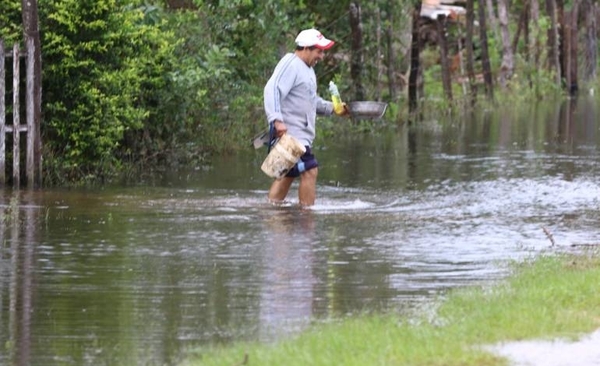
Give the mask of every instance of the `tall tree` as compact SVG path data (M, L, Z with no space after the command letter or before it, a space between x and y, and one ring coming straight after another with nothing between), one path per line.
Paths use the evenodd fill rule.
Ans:
M573 0L572 6L570 11L565 13L565 36L567 43L565 55L566 61L566 87L570 95L576 94L578 90L578 28L579 0Z
M363 38L363 28L360 4L354 2L350 4L349 8L352 42L351 78L353 82L355 100L365 100L365 92L362 78L364 61Z
M598 51L598 42L597 38L598 32L598 4L592 0L585 0L582 4L583 8L583 12L585 15L585 40L584 51L585 55L584 80L595 80L597 75Z
M399 87L397 80L396 73L396 55L394 47L393 48L394 42L393 35L394 35L392 26L391 25L386 28L385 36L387 45L387 72L389 96L391 101L395 101L398 93Z
M541 47L539 33L540 29L539 25L540 9L539 0L530 0L529 13L529 21L533 26L535 38L530 40L528 43L530 45L530 49L529 53L533 55L534 61L534 66L536 70L539 68L540 64Z
M561 81L565 86L564 80L565 82L567 75L567 59L566 55L568 52L566 49L565 37L567 36L567 32L564 13L564 0L555 0L556 8L556 15L558 31L558 49L559 55L558 57L560 69Z
M478 8L479 18L480 39L481 45L481 53L482 69L485 86L486 93L489 99L493 99L493 80L490 62L490 58L488 48L487 28L486 24L485 5L484 0L479 0Z
M419 97L418 92L418 78L421 66L420 60L421 40L419 29L419 25L421 9L421 1L415 1L412 16L412 34L411 41L410 64L410 70L408 88L409 112L412 117L418 108L418 101Z
M466 35L465 39L466 57L466 67L469 80L470 91L473 103L474 103L477 91L475 76L474 58L473 49L474 25L475 21L474 6L474 0L467 0L466 7Z
M499 78L502 87L506 87L509 80L512 76L514 71L514 62L513 51L511 45L508 27L508 13L506 0L497 0L498 8L498 13L501 33L502 45L502 59Z
M548 30L548 65L551 72L554 72L555 76L555 81L559 86L562 77L560 63L560 48L559 31L556 0L546 0L546 9L550 22L550 27Z
M493 0L486 0L485 9L486 7L487 13L487 18L489 25L497 39L501 38L500 37L499 31L498 22L494 8Z
M22 13L24 37L27 43L33 42L33 75L27 77L33 77L33 107L31 111L35 131L28 131L34 134L33 175L28 183L40 187L42 182L41 141L41 132L40 128L41 120L41 77L42 73L41 58L41 47L39 29L38 5L37 0L22 0Z
M439 15L436 21L437 29L438 45L440 52L440 60L441 66L442 80L444 91L448 100L453 100L452 92L451 77L449 68L448 55L448 44L446 36L447 32L447 17L445 16Z
M377 5L376 12L376 74L375 97L377 101L381 101L381 95L383 74L382 59L383 61L382 44L382 35L383 31L382 28L381 15L381 11Z

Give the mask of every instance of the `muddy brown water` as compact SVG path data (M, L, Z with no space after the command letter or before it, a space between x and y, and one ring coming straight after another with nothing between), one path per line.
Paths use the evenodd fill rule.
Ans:
M505 274L507 261L529 257L552 249L600 243L600 168L598 106L594 101L580 100L522 111L488 111L466 121L430 121L396 130L377 128L372 132L347 134L315 148L320 164L317 204L307 211L297 208L292 194L290 207L273 207L265 202L269 179L260 170L265 151L249 150L240 155L219 157L213 165L168 173L132 186L82 190L0 191L0 276L0 365L175 365L191 346L246 340L270 341L305 328L313 321L371 311L403 311L427 302L451 288L496 280Z

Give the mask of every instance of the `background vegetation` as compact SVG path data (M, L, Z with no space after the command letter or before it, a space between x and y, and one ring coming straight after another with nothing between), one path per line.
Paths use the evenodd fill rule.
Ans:
M354 39L348 16L352 4L360 6L362 23L362 83L365 99L387 101L390 105L387 118L398 125L407 119L406 84L409 68L413 11L416 3L410 0L355 2L348 1L226 0L39 0L39 25L42 50L43 83L42 130L45 185L60 185L111 180L127 172L137 172L178 164L194 164L207 160L211 155L250 147L249 138L265 126L262 105L262 89L278 59L292 49L294 36L303 28L316 27L338 43L317 70L322 96L327 97L325 85L331 80L337 81L344 99L353 100L357 94L356 83L351 77ZM426 44L421 56L425 93L420 97L429 102L421 104L421 113L453 113L467 100L464 84L454 83L455 99L445 99L440 79L439 51L433 44ZM510 86L515 95L538 98L548 93L562 92L553 81L553 73L532 66L526 57L527 47L516 47L515 75ZM0 36L7 45L22 41L21 6L13 0L0 0ZM493 31L489 35L492 69L501 67L502 44ZM546 44L549 23L544 15L529 36L538 44ZM524 8L520 2L511 2L508 28L515 34ZM460 27L448 27L449 38L461 39ZM567 9L588 0L574 0L563 4ZM425 25L421 31L426 36L429 28Z

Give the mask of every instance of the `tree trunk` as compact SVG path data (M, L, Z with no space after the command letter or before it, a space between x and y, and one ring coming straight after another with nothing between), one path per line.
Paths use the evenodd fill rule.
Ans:
M350 22L352 42L351 41L352 53L350 69L350 73L354 90L354 100L360 101L365 100L365 93L362 79L364 62L363 39L362 30L363 30L360 5L357 3L351 3L349 7Z
M512 46L513 54L514 54L518 53L518 43L521 33L524 33L524 41L527 45L528 40L526 35L527 33L526 28L527 30L527 7L524 7L523 11L521 12L517 26L517 29L514 35L513 41L512 42Z
M479 0L479 23L480 33L481 51L482 69L485 85L486 93L489 99L493 99L493 81L490 63L488 48L487 29L485 11L485 5L484 0Z
M417 84L420 67L421 69L420 60L420 52L421 48L419 30L419 24L421 8L421 1L416 1L413 11L412 20L412 33L410 63L410 69L408 90L409 108L409 112L413 117L418 108L418 101L419 97L417 92L418 88ZM408 121L410 123L412 119Z
M530 46L530 54L533 55L535 71L539 69L540 65L541 46L539 40L539 13L540 9L538 0L530 0L529 13L529 20L533 26L536 37L535 39L531 39L528 43Z
M568 35L566 30L566 26L564 12L564 0L555 0L556 6L557 25L559 29L558 34L558 44L560 72L561 80L566 86L567 70L566 54L569 52L566 49L565 39Z
M502 87L506 88L507 84L514 72L514 60L508 27L508 17L506 0L498 0L498 11L501 34L502 42L502 59L499 78Z
M555 81L559 86L562 78L560 64L560 53L559 49L560 47L558 25L558 20L555 0L546 0L546 7L550 22L550 28L548 31L548 60L549 70L555 73Z
M530 14L531 14L530 18L534 21L538 21L539 19L539 10L540 12L539 4L539 0L529 0Z
M391 101L396 101L397 92L400 88L397 82L396 83L397 78L395 77L396 73L396 57L395 50L393 46L394 42L393 41L393 28L391 25L386 29L387 51L387 76L389 81L388 86L389 93L389 97Z
M375 100L380 101L381 99L382 84L383 74L382 62L383 58L382 51L382 33L381 12L378 6L375 10L376 14L376 45L377 49L376 54L376 81ZM392 80L389 81L392 82Z
M41 81L42 74L41 57L41 47L39 31L38 5L37 0L22 0L22 18L24 35L25 41L32 40L34 45L33 66L33 107L32 114L34 130L27 133L33 133L33 174L28 183L36 187L41 187L42 183L41 134L41 102L42 98Z
M464 36L462 33L462 27L460 22L456 22L457 32L457 45L458 53L457 51L458 63L458 68L460 72L461 79L460 81L461 87L463 91L463 95L467 95L466 79L464 78L465 72L464 51L465 45L463 44ZM453 70L450 70L452 75Z
M595 80L597 75L598 51L598 43L597 36L598 32L597 17L598 11L597 4L592 0L584 0L582 5L585 16L585 68L584 70L585 80Z
M499 39L498 21L495 12L493 2L493 0L486 0L485 9L486 7L487 13L487 17L489 25L496 37L496 39Z
M442 79L443 86L447 99L451 101L453 99L452 92L451 77L449 68L448 55L448 48L446 36L447 26L447 18L444 16L438 16L436 21L437 29L438 44L440 51L440 56Z
M579 0L573 0L571 11L565 13L565 31L567 42L567 46L565 56L566 57L567 81L566 86L569 93L572 96L576 95L578 90L578 24L579 4Z
M523 12L524 24L525 55L525 59L527 64L531 65L532 44L530 32L530 9L531 11L530 5L526 3ZM528 82L531 89L533 85L530 71L527 74ZM537 70L536 66L533 70Z
M466 35L465 40L466 62L466 68L468 76L471 96L472 96L472 104L474 104L476 99L477 89L475 77L474 57L473 50L474 24L475 19L474 8L474 0L467 0L466 7Z

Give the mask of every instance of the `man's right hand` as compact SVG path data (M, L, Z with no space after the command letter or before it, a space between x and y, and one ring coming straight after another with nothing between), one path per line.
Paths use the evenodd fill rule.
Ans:
M284 122L283 122L279 120L275 120L274 122L275 134L278 138L284 135L287 131L287 127Z
M350 115L350 111L348 106L346 103L342 103L342 107L341 111L338 112L334 110L334 113L339 116L349 117Z

